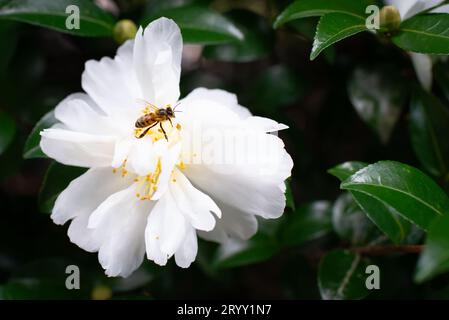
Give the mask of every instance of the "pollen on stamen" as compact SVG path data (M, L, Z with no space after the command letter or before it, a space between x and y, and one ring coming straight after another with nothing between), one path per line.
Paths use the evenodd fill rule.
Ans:
M177 129L180 130L181 130L181 125L178 123L176 126Z
M185 163L182 161L179 163L179 168L182 170L184 170L186 167Z

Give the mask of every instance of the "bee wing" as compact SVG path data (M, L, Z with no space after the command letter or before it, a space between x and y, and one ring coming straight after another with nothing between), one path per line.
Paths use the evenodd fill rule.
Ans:
M137 103L143 107L144 108L148 108L146 107L150 108L155 111L159 110L159 108L158 107L143 99L136 99Z

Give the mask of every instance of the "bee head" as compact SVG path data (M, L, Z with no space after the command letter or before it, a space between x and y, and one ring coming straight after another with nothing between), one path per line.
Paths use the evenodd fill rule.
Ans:
M171 107L167 107L166 110L166 114L170 117L175 117L173 109Z

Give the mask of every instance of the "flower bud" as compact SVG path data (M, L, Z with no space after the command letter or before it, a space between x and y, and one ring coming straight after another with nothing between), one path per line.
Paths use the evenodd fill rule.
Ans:
M394 31L398 30L401 23L401 18L399 10L394 6L386 6L381 9L380 14L380 27L389 31Z
M115 26L114 25L113 34L114 40L119 44L121 44L130 39L134 38L137 31L137 28L134 22L130 20L126 19L117 22Z

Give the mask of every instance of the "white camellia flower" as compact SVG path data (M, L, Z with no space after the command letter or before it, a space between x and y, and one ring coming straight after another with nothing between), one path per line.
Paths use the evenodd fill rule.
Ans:
M129 276L142 262L145 255L159 265L165 265L173 255L178 266L186 268L194 261L197 253L197 236L223 243L230 239L247 239L257 232L256 215L268 219L281 217L285 207L285 181L290 175L293 163L282 142L274 133L287 127L270 119L252 116L248 110L238 104L236 96L221 90L197 89L178 102L182 46L182 40L179 28L172 20L160 18L139 31L134 39L122 45L113 59L106 57L98 61L87 61L82 78L83 93L70 95L56 106L55 115L59 123L41 132L41 149L50 157L63 164L90 168L87 172L70 183L57 199L51 217L56 224L63 224L71 220L68 235L71 241L89 252L98 252L100 262L108 276ZM169 106L177 115L159 123L144 134L144 128L136 128L136 121L144 116L148 118L158 110L168 110Z
M405 20L414 16L424 11L432 8L443 3L445 0L386 0L386 4L395 6L399 10L402 20ZM421 84L426 90L430 90L432 86L433 76L432 70L434 61L430 55L412 52L409 53L418 78ZM444 5L431 11L434 13L449 13L449 5Z

